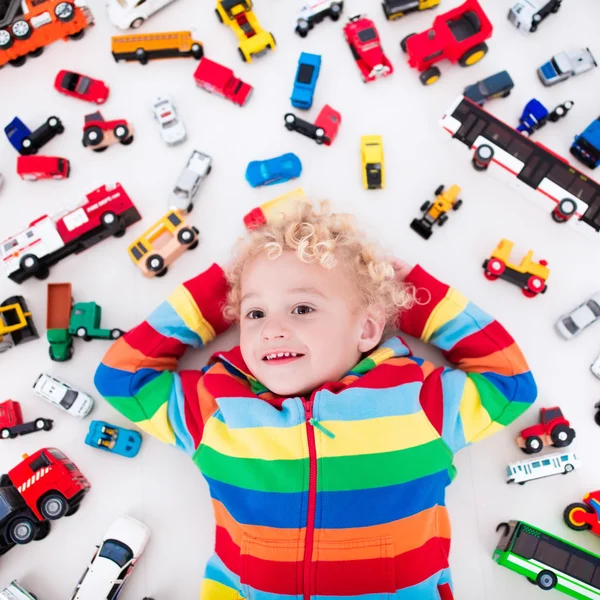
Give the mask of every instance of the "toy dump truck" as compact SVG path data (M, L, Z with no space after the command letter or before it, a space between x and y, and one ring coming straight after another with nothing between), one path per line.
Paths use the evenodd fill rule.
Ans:
M22 296L12 296L4 301L0 306L0 353L5 351L14 346L30 341L39 337L30 312L24 299ZM7 335L10 335L11 340L7 339Z

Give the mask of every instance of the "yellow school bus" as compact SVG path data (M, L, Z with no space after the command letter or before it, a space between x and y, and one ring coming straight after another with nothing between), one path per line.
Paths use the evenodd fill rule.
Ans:
M203 57L203 47L202 43L193 39L190 31L175 31L144 34L126 34L112 37L112 53L116 63L121 60L130 61L138 61L142 64L147 64L148 60L163 58L192 57L198 60Z

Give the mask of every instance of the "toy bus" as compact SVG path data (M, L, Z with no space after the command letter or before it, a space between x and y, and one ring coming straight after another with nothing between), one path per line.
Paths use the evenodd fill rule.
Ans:
M144 34L129 34L118 36L113 36L111 41L112 55L117 63L121 60L130 61L138 61L143 65L147 64L149 60L163 58L193 57L199 61L204 55L202 43L193 39L190 31L174 31L172 32L164 32Z

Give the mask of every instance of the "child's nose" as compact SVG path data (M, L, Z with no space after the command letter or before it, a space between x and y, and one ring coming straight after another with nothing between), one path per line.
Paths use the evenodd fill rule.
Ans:
M263 329L263 338L265 341L277 339L285 339L289 338L289 333L283 324L274 320L272 320L266 324Z

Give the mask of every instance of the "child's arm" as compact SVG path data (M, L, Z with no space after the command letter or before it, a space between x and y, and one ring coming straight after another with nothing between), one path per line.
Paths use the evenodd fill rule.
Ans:
M416 286L418 301L425 301L430 293L430 302L416 305L400 314L397 323L401 330L441 349L446 359L456 365L457 369L439 368L424 364L425 379L421 393L421 403L431 422L453 452L468 444L482 439L508 425L530 407L537 395L536 384L521 351L511 336L497 321L470 302L458 291L438 281L417 265L407 274L405 282Z
M176 373L178 359L182 356L188 346L203 347L229 326L220 312L226 300L227 284L223 271L215 264L196 277L182 284L142 323L128 332L111 346L96 372L94 385L110 404L144 431L167 443L177 446L192 455L200 444L204 425L217 408L214 399L203 387L203 371L184 371Z

